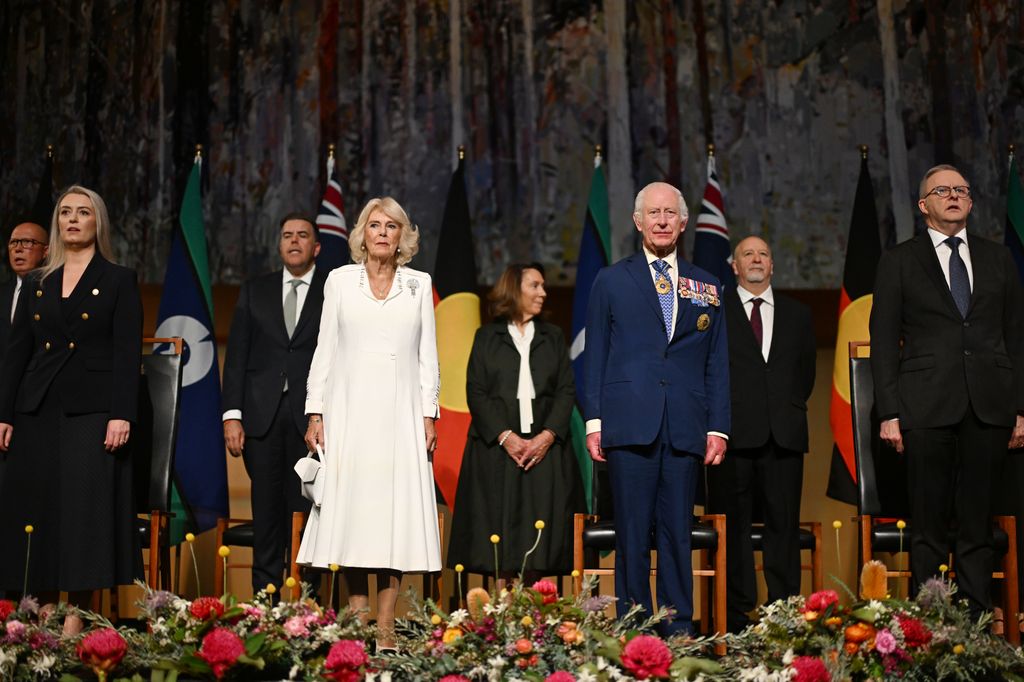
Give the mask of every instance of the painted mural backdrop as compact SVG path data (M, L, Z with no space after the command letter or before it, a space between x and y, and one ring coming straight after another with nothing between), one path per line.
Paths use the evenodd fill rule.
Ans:
M432 271L445 194L458 143L466 145L469 195L481 282L490 282L509 260L536 259L552 264L554 281L571 284L596 143L605 146L616 256L634 248L629 215L633 193L649 180L666 179L681 186L695 216L705 181L705 144L715 141L732 236L761 232L775 245L777 283L784 287L838 287L858 167L857 143L868 143L885 241L909 235L916 179L937 160L963 165L977 192L974 226L985 235L1002 238L1008 142L1024 143L1024 11L1019 0L966 2L877 0L768 1L684 0L285 0L258 2L241 0L7 0L0 4L0 200L4 229L32 203L47 143L54 143L57 186L80 182L98 188L106 198L116 227L118 256L152 282L162 282L168 240L196 142L204 144L207 165L205 206L215 282L236 282L274 266L277 219L294 208L315 212L325 181L325 147L334 142L351 225L367 197L396 195L422 229L422 250L413 265Z

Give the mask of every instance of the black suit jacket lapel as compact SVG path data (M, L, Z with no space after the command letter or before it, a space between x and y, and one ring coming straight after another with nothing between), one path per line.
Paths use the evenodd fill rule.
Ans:
M310 284L292 336L292 338L298 338L314 317L319 317L321 310L321 306L316 306L316 301L322 301L324 286L326 279L323 269L317 268ZM283 301L282 303L282 325L283 323Z
M0 339L4 338L8 332L11 324L11 314L13 303L13 296L17 280L14 278L0 289ZM24 282L22 286L26 286L29 282Z
M74 318L77 309L87 297L99 295L103 286L102 276L106 268L107 261L97 252L89 263L71 294L61 307L64 314L61 318L66 321ZM56 285L58 301L60 299L64 269L62 268L51 276L48 280L52 279Z
M969 316L974 307L979 292L984 284L994 277L997 270L997 263L990 257L992 253L982 239L971 239L968 234L967 241L971 262L973 279L967 316Z
M747 345L763 360L762 355L744 306L737 291L733 287L722 298L727 317L733 318L733 326L740 329L738 339L732 339L730 331L730 343L741 343Z
M960 313L950 291L949 286L942 272L937 251L927 231L927 229L915 238L912 251L922 265L938 296L944 300L951 313L960 318Z

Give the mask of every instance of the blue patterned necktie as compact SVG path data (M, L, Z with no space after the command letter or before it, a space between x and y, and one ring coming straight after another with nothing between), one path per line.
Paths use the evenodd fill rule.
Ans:
M953 236L943 240L951 250L949 265L949 284L951 293L962 317L966 317L971 295L969 278L966 266L959 252L959 246L962 240L958 237Z
M665 326L667 339L671 340L673 333L672 325L673 303L674 292L669 274L669 265L665 260L657 259L651 263L658 275L655 281L655 286L663 316L663 321Z

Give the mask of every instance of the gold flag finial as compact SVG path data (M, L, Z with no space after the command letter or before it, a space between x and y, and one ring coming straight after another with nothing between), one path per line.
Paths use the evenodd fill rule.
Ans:
M862 159L868 159L868 145L864 144L860 144L859 148Z
M329 143L327 147L328 155L328 159L333 159L335 156L335 144L331 143Z
M202 144L195 144L195 153L194 162L199 162L202 158L202 152L203 148Z
M1008 153L1011 158L1014 157L1015 153L1015 144L1013 143L1009 143L1008 146Z
M53 154L54 146L53 144L47 144L46 147L47 158L53 158Z
M715 147L714 143L708 143L706 148L707 154L710 158L715 156Z
M602 157L602 145L597 143L594 147L594 156L596 160L601 159Z
M458 153L458 158L460 161L465 159L465 146L463 145L459 145L457 149Z

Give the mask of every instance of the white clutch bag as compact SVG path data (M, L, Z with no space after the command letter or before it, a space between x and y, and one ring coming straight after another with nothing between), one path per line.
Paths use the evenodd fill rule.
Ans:
M315 453L311 452L294 464L294 469L300 479L301 495L312 502L315 507L319 508L322 504L324 491L324 456L322 450L318 443Z

